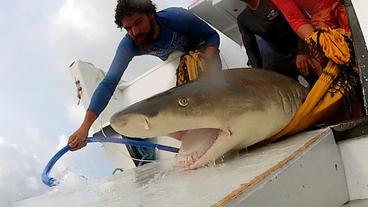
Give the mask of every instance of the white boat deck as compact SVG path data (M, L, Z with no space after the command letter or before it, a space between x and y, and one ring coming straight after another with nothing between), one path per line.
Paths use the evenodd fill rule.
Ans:
M126 171L108 178L96 181L90 181L80 186L64 188L36 197L14 203L14 206L124 206L224 206L230 205L235 206L318 206L341 206L348 200L348 196L344 172L338 148L334 141L330 128L299 134L281 142L253 150L247 153L227 157L224 162L211 166L189 171L183 171L176 168L174 159L159 161ZM282 191L279 186L283 186Z
M351 201L343 206L341 207L367 207L368 205L368 200L366 199L362 199L364 200L357 200Z

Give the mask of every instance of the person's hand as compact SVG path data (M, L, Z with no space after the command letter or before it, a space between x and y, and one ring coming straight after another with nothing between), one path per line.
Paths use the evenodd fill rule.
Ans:
M318 78L322 73L323 69L320 62L317 59L313 58L309 58L308 61L309 64L313 70L312 70L315 76L316 75Z
M311 73L312 73L318 77L320 76L322 72L322 68L321 65L316 59L307 57L306 55L300 54L296 56L296 65L298 69L302 76L307 76Z
M296 65L301 75L305 77L309 74L309 68L308 57L306 55L302 55L300 54L296 56Z
M81 127L72 134L69 138L68 144L71 149L71 151L75 151L80 149L86 146L87 145L87 141L86 139L88 135L88 128Z

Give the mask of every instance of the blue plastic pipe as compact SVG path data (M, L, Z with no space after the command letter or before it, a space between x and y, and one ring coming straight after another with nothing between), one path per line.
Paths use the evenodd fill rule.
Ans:
M160 150L165 151L176 153L180 150L177 148L163 145L151 143L146 141L141 141L125 138L103 137L97 136L95 137L87 137L87 143L99 142L102 143L106 142L111 143L125 144L128 145L140 147L152 148ZM60 183L55 178L49 177L49 174L51 170L55 164L66 152L70 151L71 148L67 145L56 153L50 160L43 171L41 178L43 183L46 185L50 187L58 185Z

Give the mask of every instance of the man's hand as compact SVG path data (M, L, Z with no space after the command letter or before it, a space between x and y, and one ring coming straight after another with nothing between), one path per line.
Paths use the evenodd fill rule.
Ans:
M72 134L69 138L68 144L71 149L71 151L75 151L80 149L86 146L87 142L86 137L87 139L88 133L88 129L83 127L81 127Z
M69 138L68 144L71 149L71 151L75 151L80 149L86 146L87 142L86 137L87 139L88 133L88 132L93 122L96 120L97 116L94 112L87 110L85 116L84 120L79 129L74 132Z
M322 68L320 64L316 59L307 57L306 55L300 54L296 56L296 65L298 69L302 76L306 77L307 76L311 73L312 73L318 77L320 76L322 72Z

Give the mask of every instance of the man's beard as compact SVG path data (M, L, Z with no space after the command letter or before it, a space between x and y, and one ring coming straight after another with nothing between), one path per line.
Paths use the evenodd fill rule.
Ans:
M150 27L148 32L147 33L143 33L139 34L135 39L134 37L134 41L141 49L146 50L150 49L153 45L155 30L155 24L152 18L150 21Z

